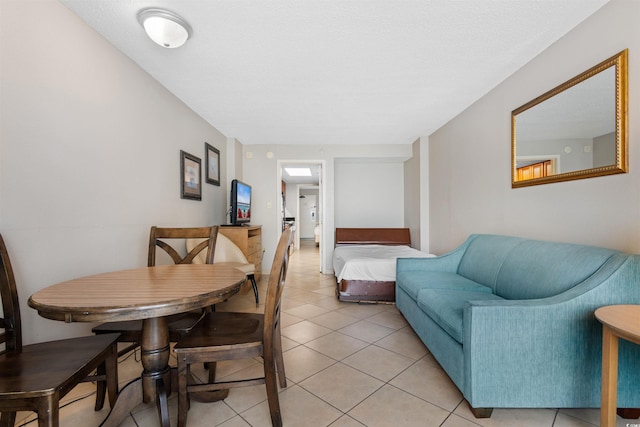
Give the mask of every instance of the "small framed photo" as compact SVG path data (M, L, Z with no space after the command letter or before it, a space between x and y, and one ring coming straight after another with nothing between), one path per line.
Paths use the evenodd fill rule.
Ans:
M181 160L180 172L181 178L181 198L186 199L201 200L202 191L201 178L201 159L181 150L180 152Z
M212 185L220 186L220 151L214 147L209 144L205 142L205 157L206 179L207 183L214 184Z

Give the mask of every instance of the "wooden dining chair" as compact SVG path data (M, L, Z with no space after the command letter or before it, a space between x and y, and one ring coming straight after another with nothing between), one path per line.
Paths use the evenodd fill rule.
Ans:
M148 267L156 266L157 252L167 254L171 261L176 264L191 264L194 258L203 252L205 255L205 262L209 264L213 263L218 230L218 226L204 227L194 227L172 228L151 226L148 250ZM121 334L119 341L133 344L120 350L118 355L123 355L140 345L142 334L142 320L110 322L97 326L92 329L95 334L100 334L117 332ZM167 320L169 331L169 342L175 342L183 334L191 329L204 315L205 310L198 309L193 311L168 316ZM185 247L185 239L202 238L201 242L183 255L181 249Z
M207 313L202 321L180 339L174 347L178 365L178 427L186 427L189 394L261 384L266 385L268 403L273 426L282 426L282 420L279 403L277 378L282 389L287 386L282 351L280 328L280 305L282 292L285 284L291 241L291 231L287 230L282 234L276 249L268 283L264 314L255 313L213 312ZM215 382L216 361L252 358L262 357L264 364L264 376L236 381ZM190 365L195 363L207 363L209 371L208 384L189 384L191 376Z
M0 343L4 343L4 349L0 353L0 427L14 427L16 411L33 411L37 413L39 427L59 425L59 400L82 381L98 381L98 396L95 411L103 408L105 392L107 392L112 409L117 396L117 344L118 334L107 334L99 336L90 336L26 345L22 344L22 330L20 310L15 279L8 253L3 239L0 234L0 288L3 313L0 319ZM99 368L105 375L90 375Z

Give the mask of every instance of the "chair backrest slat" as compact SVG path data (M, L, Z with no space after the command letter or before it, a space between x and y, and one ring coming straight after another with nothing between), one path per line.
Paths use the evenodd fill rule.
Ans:
M273 335L279 326L280 314L280 306L281 298L285 283L289 261L289 249L292 243L292 235L291 230L285 230L281 236L275 252L274 259L269 277L265 307L265 323L264 338L266 347L271 347L273 344Z
M2 322L3 335L0 341L5 343L5 352L22 352L21 317L16 285L13 271L6 246L0 234L0 291L2 302L3 313Z
M171 258L175 264L189 264L197 255L206 250L206 263L213 263L213 259L215 251L215 246L218 233L218 226L206 227L191 227L175 228L157 227L153 226L150 232L148 259L148 266L156 266L156 249L160 248L166 252ZM167 240L178 239L182 242L186 239L193 239L198 238L206 239L191 250L183 257Z

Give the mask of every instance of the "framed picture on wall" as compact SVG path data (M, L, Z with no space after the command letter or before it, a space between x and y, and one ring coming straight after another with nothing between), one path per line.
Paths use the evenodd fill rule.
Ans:
M220 185L220 151L214 147L209 144L205 142L205 159L206 177L206 181L211 184L218 186Z
M202 189L201 180L201 159L181 150L180 152L181 162L180 166L181 186L181 198L186 199L201 200Z

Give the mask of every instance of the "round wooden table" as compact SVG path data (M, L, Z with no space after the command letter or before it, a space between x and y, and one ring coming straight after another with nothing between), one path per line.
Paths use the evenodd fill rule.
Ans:
M67 322L103 322L142 319L143 325L141 346L142 362L144 369L140 380L122 390L104 425L118 425L129 413L131 409L140 403L157 401L162 425L168 427L169 419L166 400L171 390L171 372L169 366L169 332L165 316L209 306L225 300L239 291L246 278L245 274L235 268L208 264L179 264L118 271L79 278L52 285L33 294L28 301L29 306L37 310L42 317Z
M599 308L595 312L595 316L603 325L602 381L601 410L601 427L607 427L616 426L616 410L618 367L618 352L619 338L635 343L640 345L640 305L613 305Z

